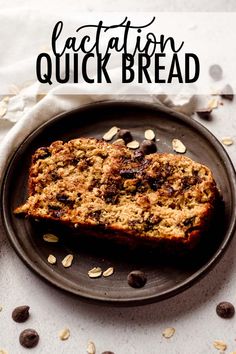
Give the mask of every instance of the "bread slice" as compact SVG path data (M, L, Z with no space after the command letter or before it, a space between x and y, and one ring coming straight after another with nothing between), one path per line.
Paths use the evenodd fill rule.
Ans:
M213 214L217 193L217 188L210 169L182 155L163 153L155 153L145 156L139 151L132 151L124 146L112 144L90 138L79 138L67 142L55 141L48 147L42 147L37 150L32 158L29 177L29 197L25 203L14 210L16 214L22 213L28 216L39 219L55 220L77 228L81 234L89 234L94 236L121 239L130 244L136 240L154 243L167 242L171 245L182 244L192 248L208 226Z

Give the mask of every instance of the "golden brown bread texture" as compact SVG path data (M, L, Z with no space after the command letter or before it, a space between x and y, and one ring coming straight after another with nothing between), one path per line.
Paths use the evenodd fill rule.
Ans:
M15 213L22 213L34 218L41 219L56 220L78 228L82 233L103 237L122 239L128 242L139 240L152 243L167 242L174 247L179 244L192 248L208 226L213 214L217 193L217 188L210 169L182 155L156 153L145 156L139 151L134 152L123 146L108 143L91 138L79 138L68 142L56 141L49 146L40 148L35 152L30 169L29 184L29 196L25 204L15 209Z

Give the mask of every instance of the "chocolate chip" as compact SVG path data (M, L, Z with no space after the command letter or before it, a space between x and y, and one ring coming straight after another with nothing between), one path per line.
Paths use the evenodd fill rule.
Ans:
M56 171L52 171L51 176L51 177L53 181L58 181L56 180L60 179L60 177L57 173Z
M229 302L221 302L217 305L216 310L216 312L219 317L223 318L228 319L233 317L235 313L235 309L233 305Z
M30 307L25 305L23 306L19 306L14 309L12 313L12 319L16 322L21 323L26 321L29 317L29 311Z
M32 348L36 346L38 344L39 340L39 336L37 332L33 329L26 329L20 334L19 339L20 343L23 347L28 348Z
M70 197L64 194L58 194L56 197L56 198L58 201L63 203L67 205L73 205L74 203L74 201L73 201L69 198Z
M88 213L88 217L93 218L97 221L99 221L101 214L101 210L95 210L95 211Z
M166 191L169 197L173 196L175 194L175 190L170 186L166 186Z
M221 97L225 99L231 100L232 101L234 97L234 95L232 87L230 85L226 85L222 90L220 94Z
M202 109L198 109L196 112L200 118L205 119L209 119L212 112L212 109L210 108L204 108Z
M146 155L153 153L154 153L158 150L157 149L155 142L148 140L144 140L141 145L140 150L141 151Z
M145 274L141 271L136 270L129 273L127 279L129 285L134 288L139 288L143 287L146 283L147 279L145 275Z
M116 204L116 203L118 199L118 186L115 185L115 183L112 184L107 186L104 192L103 193L103 197L107 204L108 203Z
M52 155L51 154L48 148L46 147L41 147L38 152L38 156L40 156L37 158L44 159L48 157Z
M190 188L192 186L197 184L201 182L201 178L197 176L186 176L182 178L182 189L186 190Z
M74 158L70 161L71 165L76 166L77 166L80 160L81 159L74 157L76 158Z
M209 69L209 75L211 76L213 80L217 81L221 80L223 72L222 68L217 64L213 64L215 65L211 65Z
M64 215L64 211L62 210L56 210L52 212L52 217L57 218L59 218L63 216Z
M147 179L148 183L150 187L153 191L157 191L158 189L162 187L162 186L165 181L166 180L162 177L152 177L148 176Z
M102 354L114 354L114 352L109 351L106 351L102 352Z
M184 220L183 222L184 226L190 226L194 223L195 219L195 216L191 217L190 217Z
M147 231L152 230L154 225L155 224L157 223L153 222L153 221L152 217L151 219L147 219L144 226L144 230Z
M136 175L139 171L139 169L129 169L125 170L120 170L120 174L123 178L127 179L130 179L135 178Z
M132 135L130 131L125 129L120 129L118 133L118 138L122 139L124 140L126 144L132 141L133 139Z
M48 148L46 147L42 147L38 149L33 157L33 162L35 162L40 159L46 159L46 158L51 156L51 154Z
M145 155L144 154L141 150L136 150L133 155L133 160L135 160L139 162L141 162L144 158Z
M49 210L61 210L61 207L58 205L53 205L49 204L48 207Z

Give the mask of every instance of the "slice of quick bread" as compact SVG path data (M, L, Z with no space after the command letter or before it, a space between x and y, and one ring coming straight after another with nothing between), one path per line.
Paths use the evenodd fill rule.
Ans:
M42 147L37 150L32 158L29 177L29 197L25 203L14 210L16 214L22 213L33 218L55 220L77 228L81 234L88 234L101 237L121 239L130 243L136 240L154 243L165 242L172 244L183 244L190 248L194 246L196 242L207 228L212 217L216 199L218 192L211 172L209 168L182 155L163 153L154 153L146 156L140 151L131 151L127 147L108 143L91 138L79 138L67 142L55 141L48 147Z

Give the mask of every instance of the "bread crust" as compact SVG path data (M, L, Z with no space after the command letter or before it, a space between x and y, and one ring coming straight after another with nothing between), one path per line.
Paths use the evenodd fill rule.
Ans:
M212 218L218 193L212 173L209 168L182 155L163 153L156 153L145 156L139 151L134 152L123 146L108 143L92 138L79 138L67 142L55 141L50 146L39 148L33 156L30 168L28 184L29 196L26 202L13 211L17 214L23 214L36 219L53 220L60 222L78 229L79 233L89 234L101 238L111 238L129 243L136 242L155 244L167 244L174 248L177 244L181 244L188 248L193 248L209 226Z

